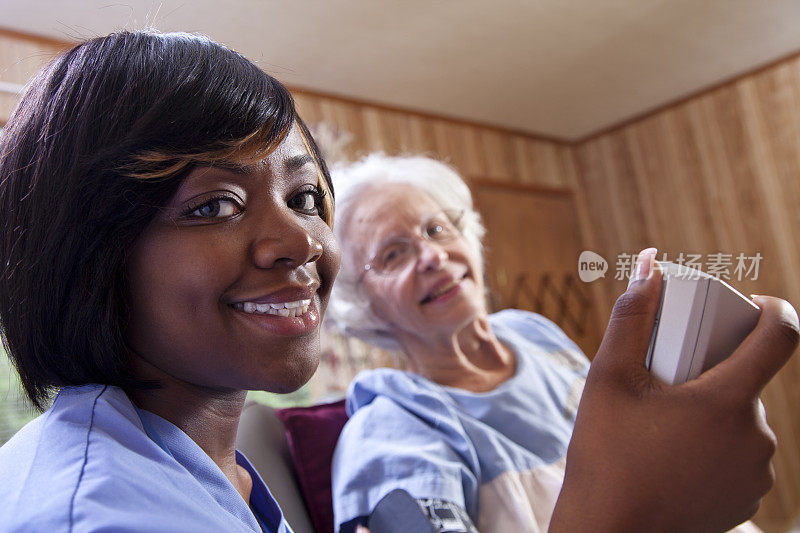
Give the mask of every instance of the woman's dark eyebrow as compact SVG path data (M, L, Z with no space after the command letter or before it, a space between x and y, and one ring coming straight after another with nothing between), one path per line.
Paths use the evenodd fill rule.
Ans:
M298 170L309 162L313 162L313 158L308 154L298 154L300 155L293 156L289 158L285 161L285 167L289 172L293 172Z
M241 164L241 163L221 161L208 168L216 168L232 172L239 175L244 175L250 173L255 172L263 162L259 163ZM287 158L284 163L288 172L294 172L298 170L308 163L313 163L314 159L308 154L300 154Z
M231 172L238 175L243 175L253 171L256 165L250 164L244 164L233 162L222 161L220 162L215 162L213 166L209 166L208 168L215 168Z

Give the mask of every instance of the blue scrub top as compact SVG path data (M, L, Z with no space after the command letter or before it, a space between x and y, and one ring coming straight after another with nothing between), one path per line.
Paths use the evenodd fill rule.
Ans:
M51 408L24 427L0 448L0 478L4 481L0 495L0 532L46 531L51 532L113 531L118 532L165 531L178 532L259 532L292 533L278 505L247 458L237 451L236 461L251 474L253 483L249 505L206 453L175 425L152 413L137 409L120 388L100 385L62 388Z

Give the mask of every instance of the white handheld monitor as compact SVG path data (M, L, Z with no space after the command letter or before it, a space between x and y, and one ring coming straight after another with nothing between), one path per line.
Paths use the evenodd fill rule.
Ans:
M654 330L647 358L647 366L654 375L668 384L680 384L695 378L730 355L754 328L760 316L760 309L748 298L723 281L700 271L668 262L659 262L662 270L662 293Z

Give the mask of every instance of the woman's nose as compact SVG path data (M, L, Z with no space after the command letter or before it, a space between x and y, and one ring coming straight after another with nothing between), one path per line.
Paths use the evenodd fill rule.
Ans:
M281 225L280 230L267 232L251 244L251 252L254 265L258 268L267 269L282 265L291 268L295 268L319 260L323 253L323 246L307 229L297 223Z
M427 240L422 240L418 242L418 249L417 270L421 272L440 268L447 258L447 252L441 245Z

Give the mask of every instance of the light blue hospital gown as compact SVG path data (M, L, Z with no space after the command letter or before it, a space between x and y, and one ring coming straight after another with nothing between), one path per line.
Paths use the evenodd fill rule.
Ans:
M251 473L253 484L249 506L209 456L179 428L154 414L136 408L121 389L112 386L89 385L62 389L51 408L23 428L0 448L0 532L192 532L261 532L292 533L278 506L261 479L245 457L237 451L237 462Z
M416 498L439 498L463 506L481 532L545 532L563 481L565 455L589 364L582 351L554 324L538 314L517 310L505 310L490 316L491 325L498 338L515 353L517 366L514 376L490 392L476 393L439 385L412 373L393 369L379 369L360 373L348 389L347 407L350 418L338 442L333 462L333 484L335 523L339 525L368 514L386 493L395 488L404 489Z

